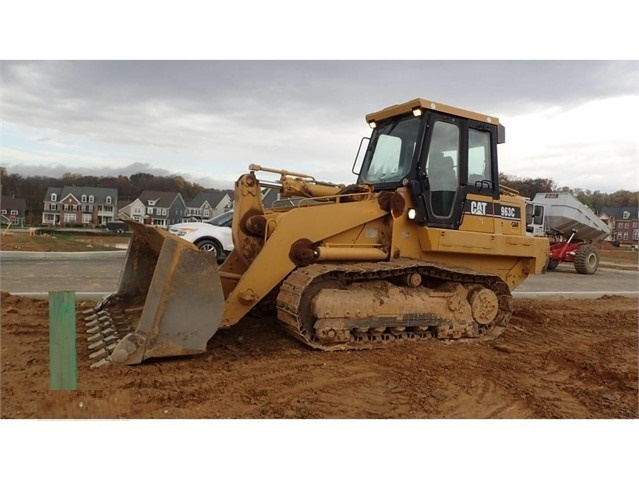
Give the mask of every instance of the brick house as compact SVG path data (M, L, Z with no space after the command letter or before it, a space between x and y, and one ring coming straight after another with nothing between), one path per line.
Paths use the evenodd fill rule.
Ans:
M145 212L144 223L167 229L170 225L184 221L187 215L187 207L180 193L176 192L163 192L146 190L141 193L138 199L144 206Z
M17 198L6 196L2 196L0 199L0 224L5 225L11 224L17 226L24 226L25 222L26 203L26 199Z
M220 191L201 191L187 206L187 216L202 221L210 219L230 209L232 202L228 194Z
M105 225L116 218L116 207L118 199L118 190L113 188L87 187L63 186L65 187L49 187L45 195L42 219L42 223L46 225Z
M611 228L610 240L617 240L620 244L635 245L639 245L639 227L638 208L624 207L622 208L603 208L600 218L608 224Z

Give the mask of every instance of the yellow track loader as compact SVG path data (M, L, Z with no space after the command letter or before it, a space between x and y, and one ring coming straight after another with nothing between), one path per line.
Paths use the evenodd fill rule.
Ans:
M86 319L96 366L107 362L134 364L149 358L202 353L218 328L231 327L243 318L274 314L289 333L314 349L329 350L374 348L405 340L473 338L490 340L502 332L512 316L512 290L531 274L543 273L548 256L548 239L526 236L525 200L514 191L499 186L497 145L504 142L505 130L497 118L417 98L365 116L373 132L359 144L357 180L353 185L339 185L316 180L310 175L252 165L235 183L232 235L235 248L219 268L213 254L199 251L195 246L164 230L126 221L134 232L117 290L88 312ZM279 188L280 200L267 208L262 203L262 189L267 186ZM275 180L257 179L274 174Z

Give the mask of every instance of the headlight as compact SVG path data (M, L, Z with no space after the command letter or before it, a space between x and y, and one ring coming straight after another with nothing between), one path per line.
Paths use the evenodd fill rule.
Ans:
M194 228L181 228L173 231L176 235L181 236L183 236L187 234L198 230Z

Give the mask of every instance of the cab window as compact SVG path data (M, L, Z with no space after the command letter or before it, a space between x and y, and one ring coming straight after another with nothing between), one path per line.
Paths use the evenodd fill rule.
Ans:
M468 144L468 175L466 184L480 187L482 181L487 181L492 182L491 159L491 152L490 133L473 129L469 129Z

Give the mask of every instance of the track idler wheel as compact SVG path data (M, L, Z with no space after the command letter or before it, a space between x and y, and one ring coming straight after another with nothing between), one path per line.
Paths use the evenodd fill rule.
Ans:
M472 289L468 296L468 301L471 307L472 315L474 320L481 325L486 325L491 323L496 318L499 308L499 301L497 296L494 291L486 288Z

